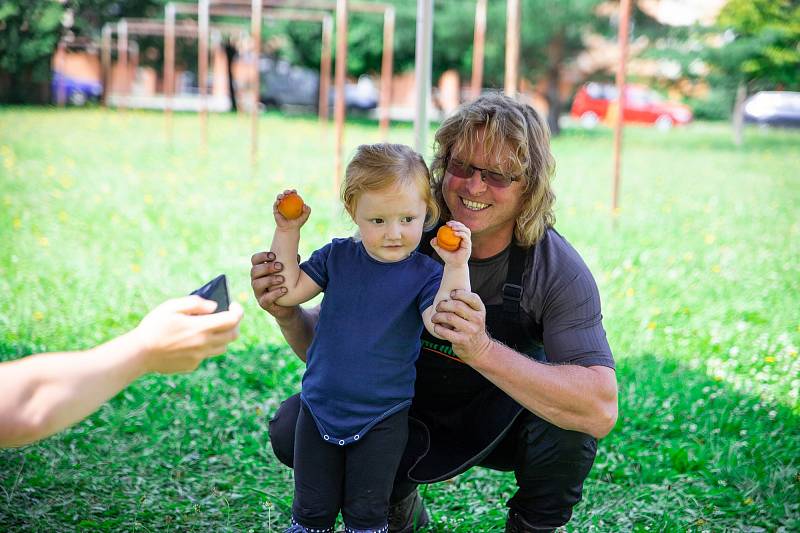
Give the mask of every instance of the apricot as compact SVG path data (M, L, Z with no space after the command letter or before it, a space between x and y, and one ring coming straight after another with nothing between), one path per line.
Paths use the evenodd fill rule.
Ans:
M447 251L456 251L459 247L461 242L461 238L457 236L450 226L444 225L439 228L436 237L438 246Z
M301 197L296 193L291 193L284 196L280 201L277 207L278 212L287 219L295 219L301 216L303 212L304 203Z

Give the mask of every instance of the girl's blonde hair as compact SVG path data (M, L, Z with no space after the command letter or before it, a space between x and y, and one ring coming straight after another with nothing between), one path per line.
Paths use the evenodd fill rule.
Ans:
M484 153L504 155L500 161L504 171L510 175L520 176L523 184L522 196L522 209L516 221L514 235L516 242L523 247L532 246L542 238L546 229L555 223L554 208L555 197L551 182L555 167L555 162L550 149L550 133L547 125L532 107L499 93L489 93L463 105L442 123L435 136L433 162L431 166L432 182L434 193L443 210L443 218L448 221L451 216L444 201L442 189L443 178L449 159L453 153L470 155L478 142L482 142Z
M393 185L414 183L419 189L426 204L425 229L429 229L435 225L439 217L440 209L430 187L430 174L422 156L406 145L385 143L378 143L369 145L360 145L346 168L345 178L341 191L341 199L347 212L354 218L358 199L363 192L379 190Z

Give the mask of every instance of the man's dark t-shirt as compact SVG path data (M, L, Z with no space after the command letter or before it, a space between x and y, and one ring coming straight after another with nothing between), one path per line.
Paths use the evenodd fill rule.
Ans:
M593 276L575 249L555 229L548 229L541 240L527 251L522 283L523 287L523 297L520 303L523 325L533 337L543 344L547 362L576 364L582 366L603 366L614 368L615 364L603 327L599 293ZM506 280L510 252L508 248L496 256L485 259L472 259L469 263L472 291L479 295L486 306L502 304L502 287Z

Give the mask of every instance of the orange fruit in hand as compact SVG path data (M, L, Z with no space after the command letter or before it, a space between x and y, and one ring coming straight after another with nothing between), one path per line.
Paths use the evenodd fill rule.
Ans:
M447 251L456 251L460 246L461 238L456 235L450 226L444 225L439 228L436 235L438 246Z
M296 193L290 193L281 199L277 207L278 212L287 219L296 219L302 215L304 203L301 197Z

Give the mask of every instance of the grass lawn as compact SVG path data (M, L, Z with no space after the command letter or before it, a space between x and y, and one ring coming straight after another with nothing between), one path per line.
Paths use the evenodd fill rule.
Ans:
M272 321L256 305L249 288L249 255L268 246L273 225L271 205L278 190L297 187L314 210L300 245L304 257L330 239L353 231L338 203L332 180L333 129L322 130L315 119L265 115L260 122L261 155L257 172L249 166L249 118L210 116L209 150L200 153L197 116L177 115L175 143L165 145L162 115L152 113L0 108L0 360L36 352L86 348L132 328L149 308L167 298L187 293L222 271L228 274L232 294L246 309L240 337L225 357L209 361L193 375L144 377L83 423L33 446L0 452L0 530L5 531L281 531L289 519L293 476L272 456L266 425L281 399L298 390L303 367L289 352ZM567 531L799 531L800 517L800 132L748 130L744 147L733 147L727 127L700 123L666 133L636 128L626 129L621 206L615 227L609 214L611 131L567 131L555 141L558 230L580 251L599 283L608 337L619 365L620 419L614 432L601 442L598 457ZM454 480L423 488L435 531L503 531L506 500L514 491L514 475L474 469ZM360 143L380 140L376 124L352 123L346 131L347 155ZM400 126L391 131L392 141L411 143L412 129Z

